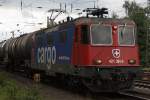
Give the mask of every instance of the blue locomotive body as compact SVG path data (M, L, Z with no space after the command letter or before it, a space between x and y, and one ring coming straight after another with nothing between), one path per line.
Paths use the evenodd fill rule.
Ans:
M31 59L32 63L32 68L39 68L39 70L50 70L53 66L57 65L71 65L72 63L73 40L74 30L75 32L75 27L73 23L69 24L68 24L60 26L55 27L51 29L47 29L41 32L34 34L32 46L32 50L31 55L34 55L30 57L32 58Z

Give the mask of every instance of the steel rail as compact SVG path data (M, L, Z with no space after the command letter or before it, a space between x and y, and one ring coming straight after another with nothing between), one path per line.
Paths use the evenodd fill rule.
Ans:
M147 94L141 93L134 91L131 90L127 91L122 91L118 93L121 95L128 96L134 98L138 100L150 100L150 96Z

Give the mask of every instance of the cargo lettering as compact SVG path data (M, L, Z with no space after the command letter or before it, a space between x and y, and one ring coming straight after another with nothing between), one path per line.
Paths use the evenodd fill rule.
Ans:
M44 47L38 48L37 56L38 60L38 63L41 64L49 64L47 65L55 64L56 60L56 49L53 45L53 47Z

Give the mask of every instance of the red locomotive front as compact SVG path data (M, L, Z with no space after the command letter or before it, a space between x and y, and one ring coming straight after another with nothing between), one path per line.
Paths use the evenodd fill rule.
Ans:
M97 20L90 18L92 19L89 19L82 21L83 19L78 22L80 22L77 26L75 35L74 52L74 61L73 59L74 64L79 66L86 67L97 67L104 68L122 66L127 67L131 66L134 67L139 66L139 59L138 50L138 46L136 42L136 27L133 21L127 20L126 20L100 19L102 20L98 19Z
M127 89L131 87L132 83L135 78L139 68L139 55L137 42L136 37L136 26L134 22L130 20L122 19L110 19L90 18L81 18L76 21L76 29L73 47L73 59L72 61L75 66L77 69L76 73L85 78L82 80L85 85L93 91L117 91L121 89Z

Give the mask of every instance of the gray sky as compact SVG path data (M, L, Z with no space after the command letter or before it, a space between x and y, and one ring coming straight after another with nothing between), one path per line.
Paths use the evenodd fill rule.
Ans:
M123 4L125 0L26 0L22 0L22 11L21 8L21 0L0 0L0 5L3 5L1 6L0 7L0 23L3 23L1 24L0 25L0 41L4 39L10 38L11 36L10 32L15 30L16 36L20 35L20 33L16 31L19 30L21 31L19 32L29 32L40 29L41 28L46 26L46 16L48 15L47 10L54 8L60 8L60 2L62 5L63 10L65 8L65 4L66 2L68 12L72 11L71 10L71 4L73 4L73 9L73 11L71 15L75 16L75 12L76 13L78 12L74 10L75 9L79 8L82 9L89 7L94 7L94 1L95 1L96 6L98 5L98 7L106 7L109 9L109 13L113 12L112 11L116 12L120 17L125 16L124 10L122 7ZM146 1L148 0L135 0L139 5L144 6L146 5ZM42 25L36 24L38 23L43 23ZM36 7L38 7L43 7L40 9ZM62 19L62 17L59 17L59 19ZM130 0L128 1L132 1L134 0ZM19 26L16 25L19 24ZM66 15L61 15L64 16ZM8 32L7 34L5 33ZM98 1L98 3L96 2Z

